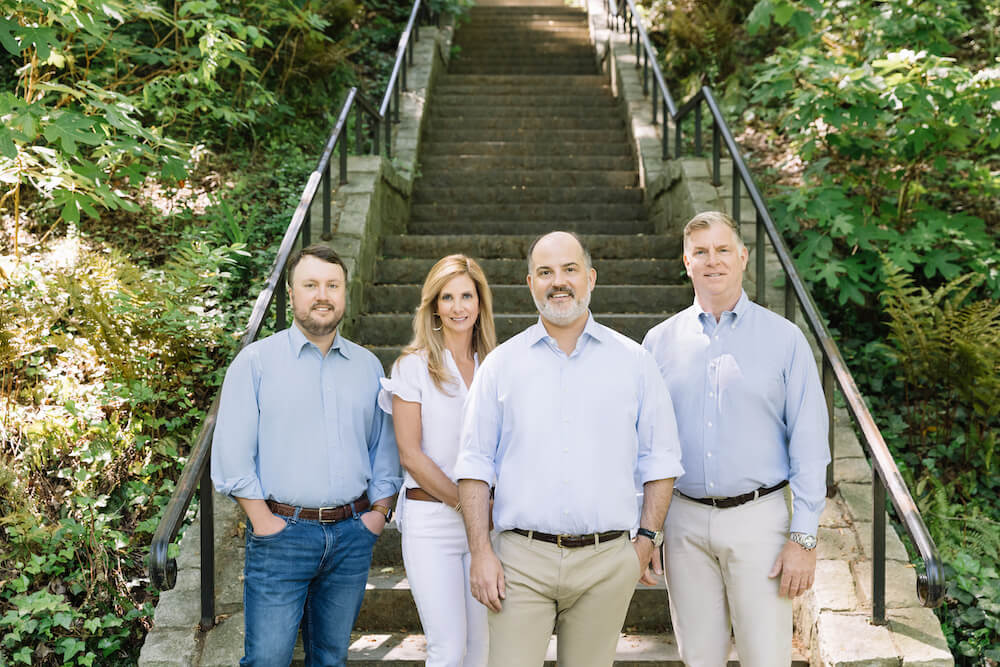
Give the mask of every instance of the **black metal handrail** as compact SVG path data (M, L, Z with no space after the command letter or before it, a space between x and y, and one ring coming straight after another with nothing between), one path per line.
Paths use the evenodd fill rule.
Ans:
M366 151L364 124L366 119L372 136L371 149L374 154L380 154L380 138L384 129L385 155L391 157L391 124L399 122L400 91L406 88L407 58L412 66L414 44L419 38L418 18L422 5L421 0L415 0L407 25L401 36L396 59L381 106L377 107L354 87L350 89L316 167L310 175L282 241L264 287L257 297L237 353L258 338L273 302L275 306L275 330L287 328L286 293L283 287L285 271L289 258L298 241L304 246L311 244L311 210L317 194L321 192L322 239L331 239L332 209L331 160L339 146L339 184L347 184L348 122L351 111L355 111L355 152L360 154ZM216 395L151 542L149 564L149 574L152 585L162 591L175 587L177 573L176 560L169 555L169 548L183 525L188 508L197 489L201 510L200 532L201 548L201 630L209 630L215 623L215 576L213 487L210 476L210 460L211 444L218 413L219 399Z
M789 251L772 218L762 195L747 167L737 144L709 87L705 86L678 108L674 102L658 65L657 55L638 16L634 0L619 0L616 5L605 0L607 28L628 31L630 45L634 42L636 50L636 68L642 68L643 94L649 96L649 74L653 74L652 105L652 123L658 124L658 100L662 100L664 109L661 135L663 160L670 159L668 119L674 122L674 158L680 158L683 152L682 122L692 115L694 123L694 153L702 153L702 106L707 106L713 121L712 154L712 183L721 187L721 149L724 144L733 163L731 216L740 222L741 186L746 189L755 210L756 236L755 301L766 306L766 283L764 246L766 234L786 275L784 301L786 318L795 321L796 300L801 306L803 315L820 347L823 359L822 383L830 419L829 438L831 462L827 470L828 497L834 492L834 423L833 398L835 381L846 401L848 411L862 436L861 440L872 462L873 517L872 592L872 623L885 625L885 503L887 491L899 518L923 561L925 573L917 576L916 595L924 607L935 607L943 600L945 589L944 569L935 545L892 456L858 388L807 287L797 271Z

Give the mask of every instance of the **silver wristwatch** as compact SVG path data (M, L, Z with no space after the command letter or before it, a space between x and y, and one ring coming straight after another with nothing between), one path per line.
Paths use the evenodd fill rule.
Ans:
M800 532L791 532L789 538L789 539L797 544L805 550L810 551L816 548L817 544L817 540L815 536Z

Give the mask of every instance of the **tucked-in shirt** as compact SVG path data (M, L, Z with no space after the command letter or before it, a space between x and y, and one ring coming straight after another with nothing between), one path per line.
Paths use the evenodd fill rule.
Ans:
M444 383L442 392L434 383L429 372L425 353L411 353L400 358L394 365L391 378L382 378L381 383L383 388L379 396L380 407L391 415L393 394L405 401L421 404L421 449L452 481L456 480L454 471L459 449L459 441L462 423L463 407L468 391L450 351L445 349L443 359L447 371L451 374L453 381ZM420 485L404 470L404 487L414 488Z
M466 403L456 477L495 483L494 521L497 531L519 528L558 534L578 534L631 529L639 523L636 488L649 481L676 477L683 472L673 408L665 385L651 356L632 340L596 322L591 315L572 353L567 356L539 322L498 347L484 360L472 384Z
M825 470L829 460L827 411L814 357L802 331L793 323L750 301L744 292L732 311L723 312L718 322L697 303L650 330L642 344L653 354L668 385L676 414L686 471L674 488L693 498L736 496L788 480L794 497L791 531L816 535L819 517L825 503Z
M212 478L218 492L247 499L272 499L283 503L310 508L344 505L366 493L371 501L395 495L401 483L398 455L391 420L376 403L383 371L375 355L337 334L326 356L294 324L287 329L249 345L241 351L228 369L222 390L212 452Z

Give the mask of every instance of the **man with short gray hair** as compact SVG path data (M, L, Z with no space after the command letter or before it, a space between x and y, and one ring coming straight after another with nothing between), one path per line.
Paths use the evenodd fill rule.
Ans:
M653 358L635 342L595 322L588 308L597 275L579 238L564 231L541 236L530 248L527 282L540 315L539 321L486 356L475 377L467 399L456 473L471 553L470 586L473 596L489 608L490 667L523 667L543 664L551 633L557 633L558 663L575 667L608 667L614 660L619 635L637 580L655 583L647 568L653 552L663 539L659 530L668 508L673 479L682 472L672 405ZM489 538L489 486L495 479L494 543ZM643 486L642 512L637 511L635 481ZM630 531L637 528L637 538L630 542Z
M818 520L825 503L825 469L830 459L827 443L827 412L814 356L798 326L749 300L741 285L748 258L737 223L724 213L710 212L697 215L684 228L684 263L696 293L693 305L650 330L642 344L655 356L673 398L686 470L674 486L675 501L665 522L665 568L673 624L682 659L688 667L722 667L727 664L732 631L742 667L773 667L791 664L791 599L809 588L813 581ZM794 509L790 517L785 492L790 486Z

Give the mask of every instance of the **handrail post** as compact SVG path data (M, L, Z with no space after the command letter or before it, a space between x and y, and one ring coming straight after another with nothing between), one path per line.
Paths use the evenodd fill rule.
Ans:
M407 69L408 71L407 59L404 52L404 56L401 61L400 80L400 84L397 88L397 91L402 90L406 90L407 86ZM398 96L397 99L398 102Z
M389 103L387 106L385 115L383 119L384 124L386 156L391 158L392 154L391 145L391 139L392 123L391 114L392 100L390 95Z
M695 116L695 154L701 157L702 151L702 108L701 103L698 103L694 110Z
M398 123L400 122L400 87L397 85L394 90L394 103L393 122ZM405 71L405 65L404 68Z
M658 100L661 92L657 89L653 91L652 100L652 125L656 125L658 121ZM663 130L666 131L667 126L665 122ZM663 117L666 118L666 112Z
M885 608L885 549L886 527L885 522L886 512L885 508L886 494L886 489L877 470L873 468L872 475L873 510L872 535L872 625L886 625Z
M348 143L346 133L340 138L339 167L339 182L341 186L348 182L347 174L348 164ZM329 186L329 180L326 181L324 189L324 208L327 209L330 205L328 192Z
M755 277L756 285L756 302L763 307L767 307L766 290L766 263L765 240L766 236L762 217L758 211L755 217L755 257L756 273ZM735 221L738 226L740 222L737 217Z
M285 278L286 273L283 270L279 278L278 284L275 289L275 331L281 331L287 328L287 306L286 302L287 294L284 288Z
M213 484L211 478L211 465L204 465L199 486L200 516L200 533L201 547L200 551L201 577L201 610L200 629L204 632L210 630L215 624L214 516Z
M381 121L377 118L372 119L374 123L373 136L373 155L381 155Z
M664 102L664 120L662 128L662 160L669 160L669 121L670 117L666 109L666 102ZM675 124L678 121L674 120Z
M360 104L356 107L355 120L355 151L358 156L363 154L362 142L363 126L363 110Z
M741 179L739 171L736 167L735 161L733 161L732 170L732 187L731 210L731 216L737 225L740 223L741 203L740 191Z
M822 386L828 414L828 442L830 457L830 462L827 468L826 482L828 498L832 498L836 492L836 484L834 472L835 458L835 424L834 401L834 372L829 360L824 356L822 364Z
M677 159L681 158L682 154L682 118L678 116L678 117L674 119L675 137L675 143L674 152ZM666 131L666 124L663 129Z
M303 226L301 232L301 247L308 247L311 243L311 211L307 210L305 216Z
M785 318L794 323L796 319L796 298L791 281L786 275L784 290L784 308Z
M712 159L713 162L712 179L712 185L716 187L721 186L721 131L718 119L713 119L713 126Z

